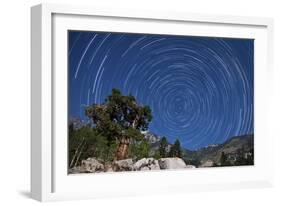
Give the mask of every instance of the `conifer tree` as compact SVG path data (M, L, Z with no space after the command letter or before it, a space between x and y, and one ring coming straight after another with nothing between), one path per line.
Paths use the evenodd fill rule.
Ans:
M105 102L101 104L94 104L86 108L86 115L93 120L94 126L99 133L103 136L106 137L109 144L114 142L118 144L116 153L115 160L119 160L127 158L129 145L132 143L132 140L140 140L145 137L140 132L147 130L149 124L152 119L151 110L148 106L139 105L136 101L135 97L131 95L126 96L121 94L121 92L117 89L113 89L111 95L109 95Z
M176 139L176 140L172 146L171 147L169 154L170 157L177 157L181 158L182 157L182 153L181 146L179 139Z
M159 150L159 154L161 158L163 158L167 157L167 149L168 145L166 137L162 137L160 141Z

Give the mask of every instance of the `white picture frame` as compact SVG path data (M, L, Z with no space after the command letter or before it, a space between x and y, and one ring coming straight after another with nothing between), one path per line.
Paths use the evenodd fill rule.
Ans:
M41 4L31 8L31 64L32 78L31 92L32 96L31 103L32 112L31 117L31 197L37 200L44 201L79 199L131 195L199 191L203 191L246 188L251 187L268 187L273 185L273 137L269 130L268 124L267 110L270 106L271 81L273 76L273 23L272 19L266 18L192 14L186 13L164 13L148 11L116 10L112 8L97 8L78 6L47 4ZM67 114L67 67L66 63L67 43L65 34L68 29L87 30L100 30L146 32L172 34L184 34L204 36L244 37L256 39L255 51L255 94L254 98L255 104L255 165L251 167L219 168L211 168L191 170L165 171L107 174L76 175L68 176L66 168L66 161L67 151L65 135L67 130L59 128L66 126L65 121ZM147 182L154 182L148 186Z

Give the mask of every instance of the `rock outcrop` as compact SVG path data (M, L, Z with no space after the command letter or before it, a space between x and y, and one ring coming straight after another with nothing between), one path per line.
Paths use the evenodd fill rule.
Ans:
M69 171L70 174L85 173L111 172L130 171L144 171L166 169L180 169L187 168L191 169L196 167L192 165L186 165L184 161L180 158L174 157L176 158L162 158L158 160L153 158L143 158L134 163L132 159L127 159L116 161L112 163L108 163L104 165L94 158L89 158L85 160L82 160L81 165L81 166L70 168Z
M141 159L134 164L134 169L135 171L139 170L143 171L141 170L159 170L160 168L158 161L159 160L157 160L153 158L143 158Z
M104 165L94 158L89 158L86 160L82 160L81 165L79 169L82 171L90 173L97 172L103 172L104 170Z
M213 167L214 165L214 161L210 160L206 160L208 161L203 162L200 167Z
M160 169L178 169L187 168L185 162L180 158L174 157L176 158L163 158L159 159L159 163Z
M133 160L131 159L126 159L122 160L114 161L112 167L114 172L115 171L132 171L134 168Z

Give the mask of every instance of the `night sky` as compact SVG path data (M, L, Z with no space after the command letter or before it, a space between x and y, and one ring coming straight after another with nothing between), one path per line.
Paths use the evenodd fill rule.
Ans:
M84 114L84 106L96 103L102 103L111 92L112 88L118 88L124 94L133 94L141 105L149 105L152 110L153 119L149 127L150 131L160 136L166 136L169 142L173 143L176 138L180 139L181 143L185 148L194 150L212 144L221 143L234 136L253 133L253 62L254 40L248 39L235 39L225 38L138 34L99 32L89 32L69 31L68 38L69 88L69 116L87 120Z

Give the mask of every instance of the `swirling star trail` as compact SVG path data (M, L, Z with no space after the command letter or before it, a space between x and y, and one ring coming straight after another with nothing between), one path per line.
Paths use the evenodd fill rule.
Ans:
M211 37L198 37L163 35L139 34L100 32L69 31L68 38L69 48L68 52L69 72L69 116L85 119L84 106L94 103L102 103L111 92L112 88L118 88L124 94L133 94L139 103L152 107L153 119L149 127L150 131L160 136L166 136L171 143L178 137L184 147L190 149L195 149L212 144L221 143L234 136L253 133L253 95L254 39L238 39Z

